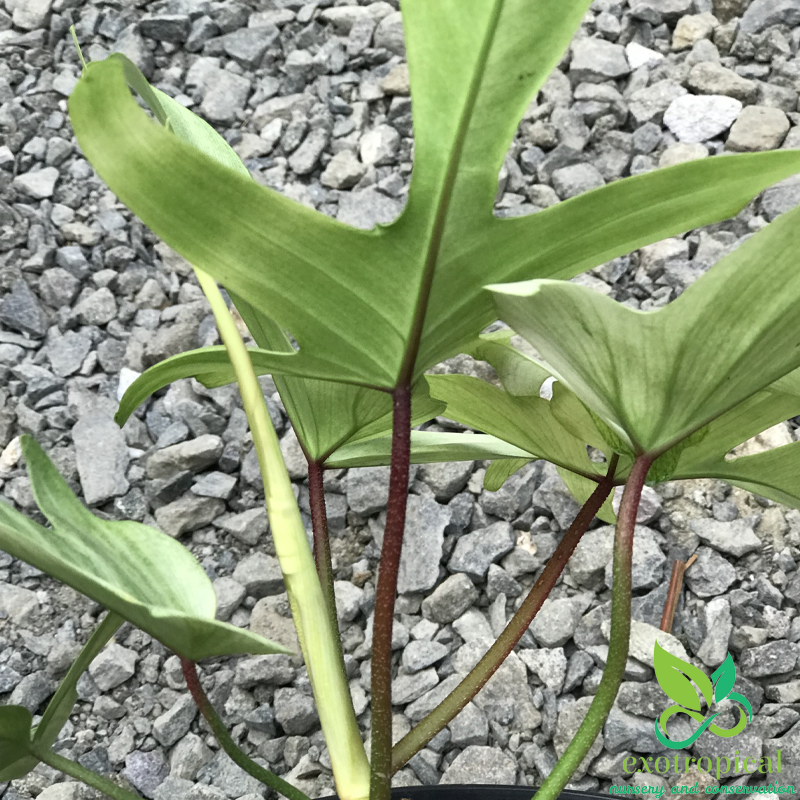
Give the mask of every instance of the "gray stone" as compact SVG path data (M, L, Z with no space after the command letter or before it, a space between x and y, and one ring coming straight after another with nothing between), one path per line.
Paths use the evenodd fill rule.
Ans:
M415 673L433 665L442 660L449 652L447 646L439 642L428 640L412 641L405 647L402 658L402 664L405 670L409 673Z
M445 771L439 785L475 784L502 785L512 785L516 783L516 762L503 751L487 746L472 745L465 748L453 761Z
M298 175L306 175L312 172L316 166L319 158L327 146L329 139L328 131L321 127L312 130L297 149L291 155L288 160L290 168Z
M342 150L331 159L320 177L321 185L336 189L349 189L356 185L366 172L366 166L362 164L351 150Z
M13 330L39 338L45 335L47 328L47 320L38 300L24 279L20 278L14 284L11 290L0 303L0 322Z
M160 529L169 536L175 538L209 524L225 510L225 503L217 499L197 496L189 494L169 504L155 510L156 521Z
M603 728L604 744L607 751L614 754L632 750L638 753L647 753L662 752L664 748L657 739L652 719L628 713L614 705L611 710ZM669 732L675 736L674 721L669 726ZM687 738L691 731L687 726Z
M570 76L576 83L583 82L600 83L610 80L615 80L629 74L631 70L625 55L625 51L622 46L600 39L587 37L577 40L572 47L572 58L570 64Z
M463 572L452 575L436 588L432 594L422 601L422 611L425 618L441 624L451 623L464 613L478 597L478 592L471 580Z
M797 645L791 643L784 640L777 640L758 647L754 647L743 651L740 658L740 664L743 675L752 678L756 678L787 673L794 669L797 662L798 652Z
M283 578L279 563L275 557L257 551L247 556L238 563L233 574L233 578L244 587L247 595L260 599L265 596L279 594L285 590Z
M265 507L262 506L236 514L226 514L214 520L214 526L230 534L235 538L245 544L251 546L256 545L261 537L267 533L268 527L268 520Z
M48 305L55 308L71 304L77 295L81 282L69 272L61 267L49 267L41 277L38 286L38 292L42 300Z
M572 578L582 586L592 589L598 588L603 583L606 565L610 562L613 548L613 529L610 525L589 531L582 537L568 563L568 567Z
M8 700L8 704L22 706L33 714L35 714L44 701L53 694L57 685L42 672L34 672L21 679L12 692Z
M746 104L755 102L758 94L758 85L753 81L742 77L732 70L712 62L702 62L694 65L687 80L688 87L699 94L722 95L732 97Z
M459 538L448 564L448 569L452 572L461 572L465 573L475 580L484 578L490 564L497 561L514 548L516 540L514 532L510 524L506 522L498 522L486 528L476 530Z
M124 495L130 487L126 474L130 458L125 436L121 428L111 419L100 413L92 413L81 417L72 430L78 472L86 505L99 505L112 498Z
M581 163L555 170L552 175L553 186L562 200L568 199L588 191L604 186L605 182L599 170L591 164Z
M14 624L24 627L29 626L39 609L39 602L35 592L19 586L0 581L0 609L3 609Z
M237 476L215 471L201 476L194 484L191 489L193 493L199 496L217 498L223 500L228 500L233 494L237 481Z
M646 717L652 720L659 716L670 703L669 699L656 681L642 682L629 681L621 684L616 703L620 709L628 713Z
M381 20L376 29L373 38L374 48L384 48L397 55L405 56L405 46L401 14L398 10L387 15Z
M278 37L280 32L274 24L268 24L255 27L242 28L231 32L221 37L218 41L228 55L240 64L244 69L255 70L260 66L263 57L267 50Z
M13 185L19 192L25 196L35 200L40 200L49 198L53 195L55 187L59 177L59 172L57 168L53 167L46 167L36 171L30 171L17 176L13 181Z
M558 694L562 691L567 673L567 660L562 647L544 648L537 650L524 649L519 652L519 656L533 674L546 686Z
M318 723L318 716L313 699L293 688L280 688L275 691L274 702L274 709L275 719L287 735L304 735Z
M744 13L740 23L740 30L747 34L757 34L771 26L780 24L792 27L800 25L800 0L753 0Z
M361 138L360 145L361 162L368 166L384 166L394 163L396 155L400 145L400 136L394 128L386 124L382 124L365 133Z
M482 710L470 701L448 725L448 729L450 733L450 742L452 746L461 748L476 745L483 745L487 743L489 730L488 719Z
M687 95L687 90L678 83L665 79L635 91L631 95L629 101L629 112L636 125L643 125L647 123L651 123L660 125L666 111L676 99Z
M581 507L569 491L560 475L551 473L533 493L533 503L535 507L543 506L549 510L553 515L560 528L566 530L572 522ZM581 167L587 165L575 165ZM562 172L562 169L555 172ZM569 167L565 170L573 169Z
M295 669L292 665L290 656L283 654L269 654L258 656L254 656L242 659L237 663L234 680L235 685L245 689L250 689L259 685L284 686L291 683L295 676Z
M5 694L10 692L18 685L22 678L20 674L6 664L0 666L0 694ZM0 607L6 608L2 604L2 600L0 600Z
M424 694L433 688L440 682L435 669L429 668L413 674L406 674L398 675L392 682L392 703L396 705L406 705L418 699Z
M800 205L800 175L795 175L780 182L767 189L761 197L761 213L770 223L781 214Z
M346 480L346 493L348 505L353 512L361 516L369 516L385 508L388 497L389 485L389 467L368 467L349 471Z
M565 679L563 684L562 691L566 692L570 692L580 686L583 680L594 666L594 659L587 653L581 650L576 650L569 659Z
M726 143L726 149L736 152L742 152L765 151L779 148L790 128L790 123L784 112L779 108L752 105L744 108L733 125Z
M337 610L337 614L340 624L344 622L352 622L360 613L365 594L361 588L347 581L334 581L334 590Z
M168 776L168 766L159 750L154 750L147 752L135 750L125 758L125 768L122 774L144 797L153 799L158 788Z
M188 733L191 725L197 714L198 709L191 695L183 695L177 699L170 709L155 719L153 726L153 735L160 744L166 747L170 747L175 744Z
M480 505L485 513L510 521L514 520L530 506L533 494L533 487L540 473L539 461L522 468L510 477L498 491L490 492L484 489L479 498Z
M216 618L225 621L229 620L232 615L245 599L246 593L245 588L237 581L230 577L219 577L213 583L217 605Z
M699 143L715 137L730 128L742 111L742 103L734 98L721 95L684 95L674 100L664 114L664 122L673 134L682 142Z
M706 518L701 518L690 521L690 528L701 540L718 551L732 555L737 558L741 557L751 552L761 549L762 544L749 523L741 518L728 522L721 522Z
M117 305L113 293L106 287L102 287L80 300L73 310L73 316L80 324L103 326L115 318L117 314Z
M204 434L194 439L170 446L156 452L147 461L147 476L152 479L168 479L183 471L188 470L198 472L216 464L222 452L224 445L220 437L209 434Z
M199 111L208 119L213 122L223 123L232 123L236 118L237 112L243 110L251 88L251 83L249 79L227 70L219 69L213 73L213 78L208 81L209 88L204 97Z
M654 588L662 582L666 558L659 545L656 536L652 530L642 525L635 525L632 570L632 589L637 590ZM613 565L609 562L606 566L605 574L606 586L612 587ZM613 546L613 527L609 526L608 535L612 537L612 548Z
M560 758L574 738L593 700L589 695L570 702L564 702L560 705L556 727L553 737L553 743L557 756ZM604 740L603 734L599 734L590 748L586 756L573 774L572 781L578 780L584 776L591 762L599 755L603 748Z
M404 545L399 568L398 581L398 593L403 594L417 592L426 592L433 588L439 576L439 566L442 556L444 531L451 519L451 514L448 508L438 504L430 498L413 495L408 497L406 525L404 536Z
M157 15L148 15L142 18L139 23L139 28L142 35L156 40L177 43L185 42L189 35L191 28L191 21L189 16L185 14L161 14Z
M698 560L685 572L685 579L688 587L699 597L713 597L724 593L736 579L736 571L732 565L714 550L708 547L702 546L697 549Z
M90 664L88 671L98 688L102 691L108 691L122 684L135 674L135 666L139 656L136 652L112 642Z
M39 800L80 800L83 794L83 787L80 783L74 782L64 782L51 785L43 790L38 796Z
M546 648L555 648L561 646L571 639L577 626L581 611L580 607L571 599L563 598L554 600L549 598L545 601L531 623L530 630L540 645Z
M369 187L364 189L344 194L340 197L337 218L341 222L362 229L370 229L379 224L387 225L395 220L403 209L400 202L383 194L373 187Z
M61 377L67 377L78 372L92 347L92 341L87 337L72 331L68 331L50 342L47 347L47 355L54 373Z
M448 502L465 487L472 473L473 467L473 462L443 462L422 465L419 470L418 476L431 488L437 501L441 503Z
M724 597L717 597L708 602L705 609L705 623L706 635L702 645L697 652L697 656L709 667L716 667L724 661L727 656L730 637L733 629L729 600Z

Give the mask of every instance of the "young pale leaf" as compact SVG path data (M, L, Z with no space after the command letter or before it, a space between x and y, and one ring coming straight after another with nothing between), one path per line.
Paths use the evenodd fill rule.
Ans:
M542 458L589 478L599 480L599 474L588 458L585 444L563 428L553 415L548 401L538 397L516 397L479 379L460 375L435 375L426 377L432 397L444 401L447 405L446 416L472 428L489 434L519 447L538 458Z
M216 620L216 597L211 583L201 566L186 548L157 530L135 522L109 522L92 515L73 494L52 463L33 439L23 436L22 446L36 503L54 528L47 530L5 504L0 504L0 549L44 571L74 588L137 626L183 657L196 661L208 657L245 653L262 654L288 652L285 648L250 632Z
M497 174L522 113L563 53L590 0L550 3L539 0L404 0L403 12L415 117L415 163L406 211L394 224L367 232L351 229L259 185L153 123L129 96L123 65L115 58L88 66L69 100L73 126L84 153L115 194L176 251L291 332L301 351L290 361L313 377L386 389L420 377L428 367L458 352L495 318L484 284L536 277L569 277L642 245L733 214L762 189L800 169L800 154L792 151L742 155L677 166L621 181L525 219L499 220L492 213Z
M501 459L493 461L489 466L485 472L483 486L488 491L498 491L511 476L527 464L530 463L530 459L521 458L517 459Z
M800 365L800 278L796 254L800 246L800 211L794 210L781 216L708 271L672 303L656 311L639 313L590 289L572 283L537 281L491 287L502 318L536 347L553 373L635 451L658 455Z
M499 459L522 460L529 461L533 456L520 448L492 436L479 434L473 435L444 433L421 431L411 431L411 463L429 463ZM346 444L333 453L326 462L326 466L333 468L344 468L388 465L390 461L392 442L391 436L384 436Z
M30 713L25 707L7 705L0 707L0 784L22 778L34 769L40 761L36 758L30 755L32 718Z
M656 640L654 650L654 666L656 677L662 689L670 698L683 707L696 711L701 711L701 705L695 689L691 681L700 689L708 707L712 705L713 693L713 688L710 680L701 670L688 663L683 661L662 648Z
M714 671L710 677L711 681L714 685L714 701L718 703L729 695L733 689L736 677L736 670L734 662L730 653L728 653L726 658L720 666Z
M477 359L485 361L494 368L504 388L510 395L539 397L542 385L551 375L544 365L519 350L511 344L512 331L499 331L483 335L474 344L466 347L464 352Z

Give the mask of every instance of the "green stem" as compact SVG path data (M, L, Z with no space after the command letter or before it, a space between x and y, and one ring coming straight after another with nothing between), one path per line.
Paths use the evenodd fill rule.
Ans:
M55 694L49 703L41 720L36 729L33 742L48 748L56 739L67 719L77 699L76 684L83 673L123 623L125 619L110 611L91 635L59 686Z
M619 456L615 454L609 464L608 472L581 509L529 593L502 633L480 661L456 688L431 712L401 740L393 748L392 771L396 771L418 752L463 709L488 681L515 647L552 590L578 543L613 488L613 480Z
M629 649L630 629L632 555L635 523L642 490L652 459L649 455L641 455L636 458L626 484L617 520L614 546L611 627L610 641L606 667L595 697L580 727L555 767L536 794L537 800L556 800L590 749L602 727L612 707L623 678Z
M264 484L265 498L277 555L284 578L294 621L327 744L337 790L341 800L365 800L369 791L369 766L354 711L348 684L339 664L339 640L331 624L326 600L318 576L300 513L272 422L248 352L215 281L201 270L195 269L198 280L211 306L219 332L233 366L252 434Z
M223 749L236 764L258 780L291 800L309 800L308 796L300 790L252 760L237 746L211 704L200 683L195 665L192 661L181 658L183 673L190 692L199 710Z
M55 753L44 747L40 748L33 747L31 753L42 762L53 768L73 777L110 797L114 800L142 800L138 795L119 786L108 778L85 768L78 763Z

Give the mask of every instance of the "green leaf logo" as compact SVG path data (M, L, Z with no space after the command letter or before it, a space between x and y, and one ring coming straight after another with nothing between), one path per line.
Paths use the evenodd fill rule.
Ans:
M695 711L700 711L701 705L695 689L691 682L693 680L702 693L707 705L711 706L713 694L713 687L711 681L702 671L690 664L683 661L662 648L656 640L654 647L654 665L657 680L666 694L678 704Z
M657 738L665 746L672 749L681 749L692 745L706 729L718 736L728 738L740 733L752 717L752 709L748 700L740 694L732 691L737 676L731 653L709 679L701 670L671 654L660 646L656 640L654 647L654 664L656 677L662 689L676 703L665 710L654 724ZM739 720L733 728L725 729L714 724L718 711L706 717L701 713L701 704L694 685L698 687L708 707L725 699L738 702ZM669 719L676 713L684 713L701 724L688 739L678 742L669 739L666 731Z

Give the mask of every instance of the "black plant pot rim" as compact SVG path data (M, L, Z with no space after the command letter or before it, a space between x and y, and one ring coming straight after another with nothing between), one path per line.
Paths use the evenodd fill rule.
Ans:
M445 785L400 787L392 789L392 800L529 800L536 794L536 788L525 786L514 786L474 784L468 785ZM598 792L563 790L559 796L559 800L608 800L608 794ZM320 800L337 800L337 797L327 797Z

